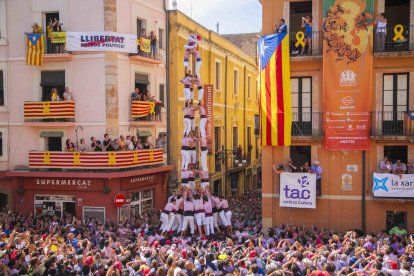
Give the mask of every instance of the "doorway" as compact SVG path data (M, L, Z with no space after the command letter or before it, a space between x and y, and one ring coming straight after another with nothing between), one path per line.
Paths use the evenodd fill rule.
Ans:
M62 151L62 138L60 137L46 137L47 141L47 150L50 151Z
M290 149L290 157L293 161L293 164L297 167L297 171L301 171L300 168L300 167L304 165L305 162L311 163L311 146L291 146Z
M408 147L406 146L384 146L384 156L388 156L388 157L392 163L395 163L397 159L402 161L400 162L407 163L408 155Z
M220 196L222 195L221 190L221 179L217 179L219 180L215 180L213 186L213 194L218 195L216 196Z
M393 211L386 211L386 227L387 231L388 231L394 227L399 225L402 224L406 226L407 224L407 212Z
M3 210L7 210L8 200L8 195L4 193L0 193L0 211Z
M59 48L57 45L56 47L52 44L50 34L47 30L47 26L49 25L51 21L53 22L57 21L56 20L60 22L59 13L60 12L52 12L48 13L45 13L45 25L44 23L45 29L44 29L46 36L45 34L46 42L45 53L50 54L55 53L59 53ZM54 31L53 29L52 32Z

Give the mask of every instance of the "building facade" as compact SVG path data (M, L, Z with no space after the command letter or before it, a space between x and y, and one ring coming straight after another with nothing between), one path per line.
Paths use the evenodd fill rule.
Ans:
M9 1L1 0L0 5L0 126L1 147L0 168L2 175L0 182L1 207L13 210L41 214L52 213L62 216L66 210L81 218L95 214L101 218L113 220L141 212L149 208L162 208L166 201L168 173L173 167L167 165L166 147L139 151L107 152L65 152L65 142L70 138L77 146L82 138L90 145L92 136L102 141L106 132L114 139L120 136L134 135L155 145L157 137L167 132L166 108L168 104L166 96L166 14L164 1L129 0L125 1L107 0L78 1L68 0L48 1ZM65 43L53 43L50 31L73 32L113 32L140 37L144 28L149 34L152 30L158 38L154 55L103 51L65 51ZM42 28L45 50L42 66L25 65L25 33L32 32L32 26L36 21ZM152 101L157 113L139 118L134 118L131 94L138 87L141 93L149 91L153 97L140 100L146 105ZM66 86L74 95L71 101L51 101L51 92L55 87L61 100ZM125 195L126 204L120 209L115 206L114 197L119 194ZM46 29L50 22L56 22L60 25L60 29Z
M252 188L255 182L259 155L258 134L255 119L258 115L257 73L254 57L250 56L229 41L217 34L206 29L179 11L169 11L169 58L170 96L169 123L171 131L168 136L171 144L170 152L172 164L181 169L181 142L183 129L184 86L180 81L184 76L184 47L190 34L197 33L202 37L199 47L202 64L200 73L203 84L213 84L213 109L212 152L208 157L208 166L210 173L210 186L214 192L221 195L242 194ZM175 187L179 180L180 174L177 170L172 179L171 185ZM236 158L236 149L240 145L242 149L242 158ZM199 125L198 111L196 112L195 125ZM195 96L198 90L194 87ZM198 103L195 99L194 104Z
M293 101L292 147L264 147L262 153L263 171L263 221L265 226L274 225L282 223L314 225L332 228L339 230L358 229L373 231L388 229L395 224L404 223L411 232L414 228L414 203L412 199L394 198L378 198L373 196L373 173L377 171L381 161L386 155L394 162L399 159L406 164L414 160L414 140L411 121L405 114L414 109L414 72L412 66L414 59L413 50L412 25L414 21L414 0L398 1L376 0L374 4L374 19L378 13L385 13L387 25L384 49L379 50L374 47L372 75L372 97L370 113L371 122L369 150L361 151L350 150L332 151L323 149L324 130L323 125L324 114L323 82L323 53L322 48L323 0L301 1L273 0L262 0L263 18L263 34L273 33L280 18L285 18L290 36L291 86ZM306 161L319 160L323 171L322 177L321 194L316 200L316 209L279 208L280 176L274 173L270 165L283 162L291 157L300 166ZM300 55L300 51L295 49L297 35L301 30L301 18L308 15L313 15L312 50L304 55ZM396 43L393 39L395 28L399 24L403 25L405 37L401 43ZM365 78L361 74L356 78Z

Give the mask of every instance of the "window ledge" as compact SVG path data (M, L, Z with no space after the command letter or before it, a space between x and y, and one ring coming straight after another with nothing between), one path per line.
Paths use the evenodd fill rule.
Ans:
M9 112L9 110L8 106L0 106L0 112Z
M7 40L4 38L0 38L0 46L4 46L8 45Z

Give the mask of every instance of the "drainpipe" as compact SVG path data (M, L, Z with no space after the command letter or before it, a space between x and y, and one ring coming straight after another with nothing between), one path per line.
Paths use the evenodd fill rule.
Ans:
M228 72L227 74L228 60L228 56L226 53L225 60L225 70L224 89L224 98L225 96L224 103L224 124L225 128L224 133L224 147L226 155L225 161L225 165L224 184L225 190L226 192L227 184L227 171L228 167L227 150L227 78Z
M164 10L166 14L165 29L166 27L166 59L165 63L166 69L166 89L167 111L167 115L168 113L167 122L167 164L171 164L171 156L170 151L171 147L170 142L171 144L170 120L171 116L170 115L171 112L170 107L171 106L170 101L170 81L169 70L170 48L170 44L169 46L170 36L169 32L170 30L170 18L169 20L170 14L168 10L167 11L167 6L166 1L168 0L164 0Z
M366 231L366 152L364 149L362 152L362 186L362 194L361 213L361 218L362 230L365 235Z

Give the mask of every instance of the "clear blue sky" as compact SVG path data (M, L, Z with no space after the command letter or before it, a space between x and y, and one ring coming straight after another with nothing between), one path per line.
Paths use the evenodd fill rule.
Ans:
M244 33L259 32L261 29L261 5L258 0L177 0L178 5L178 9L205 27L216 32L216 25L218 21L220 24L220 34L237 33Z

